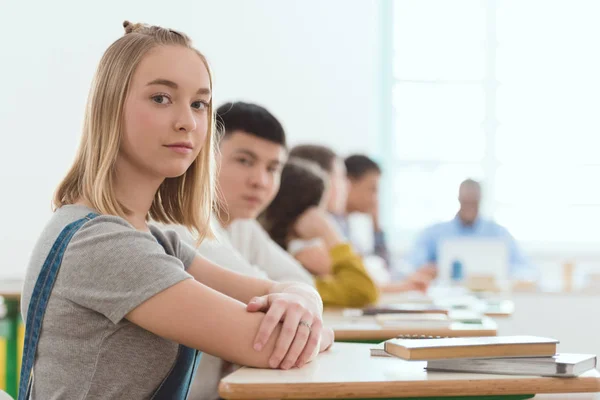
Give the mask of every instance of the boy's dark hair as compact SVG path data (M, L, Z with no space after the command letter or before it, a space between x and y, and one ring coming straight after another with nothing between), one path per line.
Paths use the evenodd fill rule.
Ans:
M376 172L381 174L381 169L377 163L370 158L364 155L356 154L350 156L345 159L345 164L347 172L348 177L352 179L359 179L367 173L372 172Z
M259 217L258 220L268 233L271 238L284 249L287 249L287 244L293 233L293 227L299 217L310 207L319 206L327 187L327 175L316 163L302 159L290 158L283 168L281 174L280 188L275 198Z
M293 157L311 161L319 165L322 169L328 173L332 173L334 162L337 157L336 153L327 147L319 145L297 145L290 152L290 157Z
M216 110L217 134L219 140L236 131L241 131L275 143L286 147L286 140L284 128L274 115L265 108L256 104L241 102L229 102L222 105Z

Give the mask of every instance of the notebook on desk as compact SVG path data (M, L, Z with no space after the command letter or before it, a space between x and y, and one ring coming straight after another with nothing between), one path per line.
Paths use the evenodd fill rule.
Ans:
M376 357L395 357L385 351L385 341L374 345L370 349L370 355ZM432 339L449 338L449 336L433 336L410 334L400 335L394 339L409 339L413 340L426 339Z
M518 357L531 357L552 356L556 355L557 340L549 338L530 336L497 336L492 337L445 338L437 339L392 339L384 342L384 350L391 355L407 360L427 360L466 358Z
M369 307L362 309L362 315L394 314L412 314L416 313L429 314L448 314L448 309L444 307L440 307L434 304L412 303L401 303L399 304L391 304Z
M564 353L549 357L508 358L433 360L427 362L427 370L434 371L462 372L495 374L514 375L533 375L559 377L574 377L579 375L596 367L597 360L595 355L583 354L568 354Z

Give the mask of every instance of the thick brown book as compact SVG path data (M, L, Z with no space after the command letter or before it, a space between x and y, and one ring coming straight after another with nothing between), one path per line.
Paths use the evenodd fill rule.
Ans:
M491 337L442 338L438 339L392 339L385 342L384 349L388 354L407 360L428 360L462 358L522 357L552 356L556 355L557 340L549 338L530 336L497 336Z

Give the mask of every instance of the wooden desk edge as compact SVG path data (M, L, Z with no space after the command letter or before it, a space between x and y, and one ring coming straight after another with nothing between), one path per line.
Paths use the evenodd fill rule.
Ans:
M8 292L4 293L0 293L0 297L11 300L20 300L21 296L21 293L19 292Z
M514 314L511 312L504 312L498 311L500 312L487 312L484 314L486 317L495 318L508 318L512 316Z
M431 330L417 329L411 330L403 329L401 333L396 329L366 330L362 331L358 330L335 330L335 341L352 340L387 340L402 335L410 335L414 334L418 335L435 336L462 337L497 336L497 329L492 329L480 328L482 329L464 330Z
M573 393L587 393L600 392L600 378L596 377L572 378L537 378L507 380L488 379L472 381L465 388L465 381L456 380L440 381L427 380L415 382L398 381L394 382L351 382L329 383L306 383L242 384L226 382L226 378L219 383L219 393L222 398L230 400L255 399L323 399L346 398L380 398L474 396L524 394Z

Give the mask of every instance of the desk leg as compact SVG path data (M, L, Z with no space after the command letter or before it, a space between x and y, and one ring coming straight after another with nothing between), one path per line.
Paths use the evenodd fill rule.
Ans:
M4 298L4 300L7 310L8 334L6 340L7 345L6 354L6 391L8 394L16 399L17 395L18 365L18 335L19 313L19 301L15 299L10 299Z

